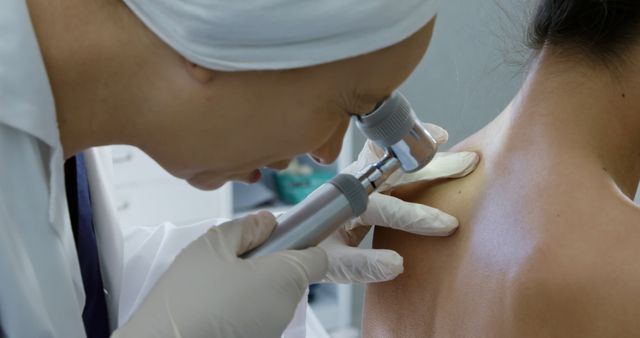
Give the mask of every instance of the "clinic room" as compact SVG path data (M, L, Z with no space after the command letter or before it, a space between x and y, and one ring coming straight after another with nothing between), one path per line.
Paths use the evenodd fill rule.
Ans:
M1 0L0 13L0 337L128 338L151 337L347 338L370 337L640 337L640 2L636 0L370 0L364 1L232 0Z

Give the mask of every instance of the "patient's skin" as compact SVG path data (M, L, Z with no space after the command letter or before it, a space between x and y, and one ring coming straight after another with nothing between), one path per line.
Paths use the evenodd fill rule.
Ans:
M466 178L445 182L433 187L411 186L395 193L403 198L439 208L458 217L462 226L451 238L429 238L380 228L375 231L374 247L397 250L405 259L405 271L395 281L368 286L363 324L365 337L640 337L640 209L631 200L640 179L640 65L624 65L619 76L613 78L604 67L557 60L553 53L545 49L533 65L528 79L518 95L499 117L475 135L455 146L453 150L480 150L484 157L477 170ZM640 60L638 52L632 60Z

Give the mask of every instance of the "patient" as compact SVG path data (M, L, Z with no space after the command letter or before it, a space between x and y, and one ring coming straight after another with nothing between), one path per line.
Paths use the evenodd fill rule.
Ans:
M405 259L405 272L395 281L368 286L363 326L366 337L640 337L640 208L631 201L640 180L640 2L635 0L541 0L531 28L531 40L538 51L531 64L528 78L513 102L491 123L474 135L454 147L454 151L479 150L484 157L477 170L469 177L432 186L411 186L395 193L402 198L434 206L459 217L461 228L450 238L432 239L380 228L375 231L374 247L397 250Z

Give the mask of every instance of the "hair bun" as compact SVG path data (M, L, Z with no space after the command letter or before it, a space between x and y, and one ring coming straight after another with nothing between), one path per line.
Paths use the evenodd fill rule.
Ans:
M547 44L570 47L578 47L594 56L606 57L613 55L619 55L622 49L634 43L638 36L638 29L640 25L640 0L540 0L529 33L529 42L532 47L538 49Z

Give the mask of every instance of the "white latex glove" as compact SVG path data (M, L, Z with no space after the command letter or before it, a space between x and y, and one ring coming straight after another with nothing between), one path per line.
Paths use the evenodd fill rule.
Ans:
M345 225L319 245L326 251L329 261L329 270L323 281L339 283L366 283L387 281L396 278L403 270L403 259L396 251L377 249L361 249L357 247L369 231L372 225L387 227L420 235L433 236L448 236L458 228L458 222L456 218L441 211L424 205L407 202L388 195L392 189L409 183L424 182L445 178L459 178L467 175L475 169L479 161L479 155L473 152L461 152L459 153L438 153L429 165L418 172L407 174L399 170L389 177L378 192L371 195L367 211L356 220ZM356 161L345 169L343 173L355 174L368 165L377 162L385 152L369 140ZM447 143L448 135L444 129L427 123L426 128L439 144Z
M292 318L296 308L309 283L319 281L327 272L327 258L323 249L313 248L301 251L288 251L245 260L237 257L266 241L276 223L275 217L269 212L261 212L214 227L182 251L150 292L140 307L125 325L115 332L114 337L279 337Z

